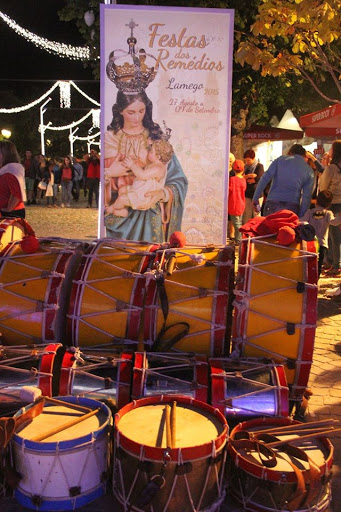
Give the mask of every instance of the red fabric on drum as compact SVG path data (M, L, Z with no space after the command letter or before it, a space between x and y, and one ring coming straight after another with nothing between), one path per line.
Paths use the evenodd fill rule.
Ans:
M296 214L289 210L281 210L265 217L256 217L252 219L241 227L239 230L247 236L262 236L270 234L277 234L280 228L286 226L294 229L299 223L299 219Z

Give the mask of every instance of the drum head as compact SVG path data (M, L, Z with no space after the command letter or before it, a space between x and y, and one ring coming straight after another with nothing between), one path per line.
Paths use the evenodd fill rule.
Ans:
M167 448L165 417L165 404L156 404L134 409L124 416L120 421L118 427L122 434L132 440L143 445L163 448ZM202 445L216 439L223 431L223 426L216 417L206 411L201 411L192 406L183 404L178 404L176 410L176 447L186 447Z

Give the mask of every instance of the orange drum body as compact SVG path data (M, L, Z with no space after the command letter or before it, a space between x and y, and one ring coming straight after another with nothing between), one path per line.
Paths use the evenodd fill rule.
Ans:
M132 399L143 398L162 394L175 394L188 396L204 402L208 402L208 365L206 357L202 355L192 355L168 353L136 352L134 364L133 376Z
M64 308L68 300L70 277L80 255L76 249L79 243L58 239L39 239L40 246L37 252L32 254L27 254L22 251L19 241L8 245L0 258L0 278L2 285L0 291L0 330L2 334L4 345L28 344L65 340L65 313Z
M230 247L217 248L211 247L186 247L182 249L171 249L162 246L128 241L121 242L106 239L93 244L83 256L80 266L72 283L71 298L68 313L68 344L78 346L110 345L119 349L126 348L167 351L173 344L163 350L161 345L155 349L155 343L161 330L186 325L186 333L174 345L174 349L181 351L215 355L222 355L225 351L226 341L230 334L226 326L230 324L228 317L231 313L231 293L234 277L234 250Z
M330 441L323 437L304 440L297 439L287 445L280 445L275 448L264 450L248 437L256 434L258 430L267 430L279 440L292 439L293 435L289 431L284 432L283 427L300 423L289 419L271 418L246 421L238 424L231 432L229 450L230 460L228 474L228 479L230 492L243 506L243 510L254 512L277 512L291 510L303 512L322 512L329 509L330 497L330 487L329 483L333 461L333 447ZM277 427L282 429L276 433ZM262 446L266 445L261 441Z
M317 313L317 260L315 242L295 242L288 246L279 245L273 237L254 237L242 240L236 289L235 312L233 323L233 343L235 355L245 357L265 357L273 359L284 366L290 390L290 398L298 398L302 396L307 386L312 362Z
M234 248L229 246L223 247L211 247L190 246L180 249L170 249L165 256L173 266L174 272L164 275L163 288L168 301L168 314L166 320L162 306L157 280L150 281L146 296L145 319L145 347L158 351L168 351L168 343L155 343L162 329L171 331L171 327L183 324L188 324L188 333L172 347L177 350L215 356L221 356L227 352L227 342L229 341L232 309L231 307L234 278ZM159 258L163 256L161 250Z
M115 419L115 447L113 492L125 510L138 511L152 510L156 512L184 512L218 510L224 498L225 493L224 472L228 428L225 418L220 412L208 405L182 396L170 395L142 399L129 404L117 413ZM176 406L171 429L172 447L168 446L167 405L172 405L175 400Z
M154 246L136 242L124 242L109 240L94 243L84 255L72 285L71 297L68 314L68 341L70 345L78 346L113 345L119 349L126 348L137 348L142 316L145 292L145 278L143 274L152 265L155 255L152 251Z
M280 416L287 417L289 413L289 391L283 366L270 361L251 359L245 359L235 360L227 358L209 359L211 371L211 403L213 407L217 407L228 419L249 418L263 416Z

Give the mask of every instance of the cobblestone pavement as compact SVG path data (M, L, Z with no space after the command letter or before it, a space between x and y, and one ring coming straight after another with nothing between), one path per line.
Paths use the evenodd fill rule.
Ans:
M339 283L341 279L319 279L318 321L315 341L314 358L310 378L310 384L313 394L309 400L306 417L308 421L330 418L341 420L341 296L329 298L325 295L326 290ZM27 208L27 219L35 231L38 237L52 236L59 236L65 238L73 238L86 239L97 238L97 222L98 210L85 208L86 202L82 196L79 203L74 203L70 209L50 208L43 206L35 206ZM330 438L335 448L332 482L332 501L327 512L341 512L341 434L334 434ZM107 495L93 503L78 510L82 512L108 512L119 511L120 507L112 495ZM1 512L22 512L27 510L17 504L13 498L5 498L0 506ZM235 504L231 499L227 498L221 508L221 512L239 512L243 510Z

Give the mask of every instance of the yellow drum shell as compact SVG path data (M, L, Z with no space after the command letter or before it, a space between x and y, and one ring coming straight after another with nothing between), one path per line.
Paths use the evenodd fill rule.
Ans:
M248 357L268 357L284 365L288 383L291 387L291 397L302 395L307 385L312 361L317 313L317 260L315 242L295 242L288 246L279 245L273 237L254 237L242 241L236 288L235 313L233 321L233 345L240 355Z

